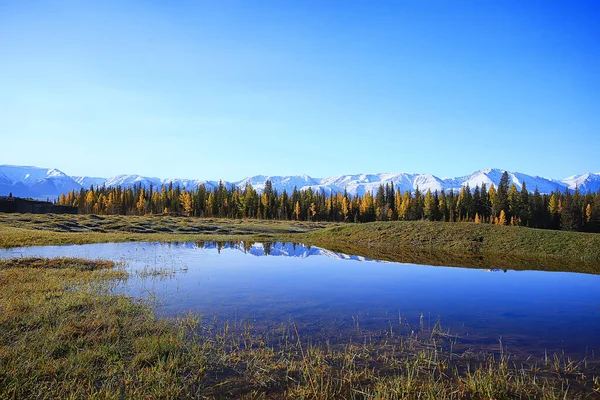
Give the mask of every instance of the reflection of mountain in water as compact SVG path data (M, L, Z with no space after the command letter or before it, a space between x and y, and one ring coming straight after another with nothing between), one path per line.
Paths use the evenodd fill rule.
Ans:
M379 261L370 259L365 257L340 253L313 246L309 247L296 243L289 243L277 242L273 243L267 242L263 243L255 242L245 242L214 242L182 243L182 247L190 248L217 249L219 252L224 249L229 250L238 250L254 256L276 256L306 258L312 256L325 256L331 258L346 260L363 261Z

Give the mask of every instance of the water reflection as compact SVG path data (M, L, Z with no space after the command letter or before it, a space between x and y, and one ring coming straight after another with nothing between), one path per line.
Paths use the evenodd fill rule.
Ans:
M118 289L127 295L156 299L159 312L166 316L196 312L235 322L247 320L258 326L273 327L296 321L305 334L310 334L317 340L345 340L353 336L384 335L388 332L434 324L440 318L443 326L460 336L463 346L497 345L499 338L512 351L538 352L566 350L569 354L584 355L600 349L600 276L582 274L489 269L481 270L380 262L362 257L291 243L255 243L245 242L125 243L35 247L0 250L0 258L28 256L101 258L124 262L132 277Z
M306 246L302 244L293 242L264 242L242 241L210 242L212 241L200 241L198 242L176 242L171 244L179 247L205 249L216 249L219 254L224 250L238 250L254 256L272 256L295 257L305 258L311 256L326 256L332 258L360 261L384 262L360 256L352 255L331 251L323 248L312 246Z

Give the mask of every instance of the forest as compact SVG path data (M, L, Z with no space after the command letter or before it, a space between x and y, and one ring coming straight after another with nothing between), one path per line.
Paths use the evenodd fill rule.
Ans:
M537 189L531 194L524 182L520 190L513 184L509 184L508 174L504 173L497 188L492 184L489 188L484 184L473 189L466 185L459 191L422 192L417 188L413 193L396 189L393 184L380 185L376 193L366 192L363 196L349 195L346 191L328 194L310 189L278 192L268 180L261 194L250 185L228 188L222 183L211 189L201 184L194 192L172 185L146 188L140 185L126 188L120 187L92 187L62 194L56 202L60 205L76 206L81 214L111 214L136 215L161 214L239 219L244 218L312 221L357 222L412 220L483 223L576 231L600 232L600 192L582 194L578 190L541 194Z

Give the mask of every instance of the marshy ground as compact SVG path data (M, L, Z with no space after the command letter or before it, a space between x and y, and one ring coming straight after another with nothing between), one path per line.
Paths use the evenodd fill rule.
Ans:
M370 341L339 343L315 343L292 322L267 332L247 323L231 327L226 320L217 322L192 314L173 319L159 319L151 304L112 292L115 283L128 279L128 272L111 262L76 259L28 259L0 260L0 398L316 398L382 399L387 398L507 399L518 398L553 399L600 398L600 369L597 359L573 360L563 354L538 358L507 355L500 344L495 351L482 352L462 351L457 338L437 325L398 330ZM484 225L413 222L341 224L282 221L246 221L163 216L145 217L121 216L0 214L0 247L130 241L218 241L222 240L295 241L385 260L444 265L600 273L600 235Z
M315 345L301 333L293 322L273 331L263 332L246 323L234 328L224 322L206 321L196 314L174 319L159 319L149 304L111 292L111 284L127 278L127 273L110 262L75 259L50 259L26 258L0 261L0 398L298 398L328 399L333 398L369 399L394 398L476 399L531 398L541 399L588 398L600 395L599 366L595 362L553 355L540 359L516 359L500 351L489 353L455 352L456 339L438 326L414 328L410 331L391 333L385 339L360 343Z
M578 272L600 274L600 234L546 230L472 223L450 223L415 221L379 222L360 224L343 224L320 222L211 219L165 216L120 216L33 214L0 214L0 247L134 241L157 241L172 242L195 241L227 241L298 242L367 257L399 262L463 267Z

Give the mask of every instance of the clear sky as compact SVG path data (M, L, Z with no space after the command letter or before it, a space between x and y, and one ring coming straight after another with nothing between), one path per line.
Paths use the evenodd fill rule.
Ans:
M255 174L284 175L305 173L317 177L363 172L424 172L443 177L464 175L488 166L556 178L587 172L600 172L600 1L553 1L543 0L397 1L68 1L0 0L0 164L33 165L58 168L71 175L110 176L121 173L136 173L149 176L236 180Z

